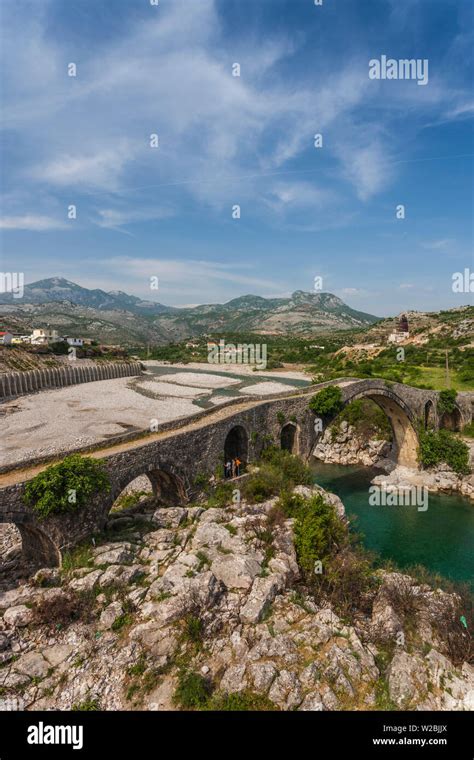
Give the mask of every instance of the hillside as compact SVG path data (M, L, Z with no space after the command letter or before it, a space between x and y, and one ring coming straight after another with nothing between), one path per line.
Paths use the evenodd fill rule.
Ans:
M24 295L21 302L33 305L50 304L56 302L70 302L77 305L106 311L115 310L125 310L135 314L152 315L176 311L172 307L168 307L156 302L146 301L119 291L106 292L100 289L91 289L85 288L63 278L55 277L38 281L24 286ZM10 293L2 293L0 297L0 304L17 304L18 300Z
M118 343L130 345L149 343L160 345L200 335L226 331L239 332L243 331L274 335L311 335L339 330L368 327L379 319L375 316L354 310L337 297L329 293L306 293L298 290L289 298L266 299L258 296L246 295L223 304L213 304L179 309L142 300L118 291L107 293L101 290L89 290L61 278L51 278L27 285L21 302L8 293L0 295L0 321L13 332L27 332L34 327L47 324L65 334L77 334L107 343Z
M466 345L474 346L474 306L465 306L438 312L405 311L409 326L409 336L405 345L419 346L428 344L433 345L437 343L444 345L448 342L456 341ZM364 344L382 344L386 343L387 336L396 329L400 315L394 317L383 319L360 334L354 334L354 342Z

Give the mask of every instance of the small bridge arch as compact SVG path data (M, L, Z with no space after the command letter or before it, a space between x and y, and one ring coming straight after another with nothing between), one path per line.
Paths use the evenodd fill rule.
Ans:
M292 422L287 422L282 428L280 434L280 444L282 449L290 452L291 453L298 453L298 429L296 423Z
M157 505L174 506L187 500L184 478L172 471L159 465L145 468L141 467L137 470L126 472L122 474L119 478L112 480L112 487L110 496L107 501L110 510L113 505L120 496L131 483L138 478L145 476L150 483L153 496L153 500Z
M243 464L247 463L249 459L249 436L244 426L239 424L232 427L227 433L224 443L224 458L225 462L236 458L240 459Z
M456 406L452 412L444 412L440 419L440 428L447 429L453 431L460 431L462 427L462 415L460 409Z
M432 400L428 400L424 406L424 429L427 430L434 429L436 425L436 413L434 404Z

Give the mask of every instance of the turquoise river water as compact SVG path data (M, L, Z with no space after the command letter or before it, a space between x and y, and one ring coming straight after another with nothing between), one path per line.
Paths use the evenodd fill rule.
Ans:
M473 583L474 573L474 505L469 499L456 495L430 493L427 512L422 512L411 506L369 506L368 491L371 479L377 472L373 469L361 466L330 465L315 461L312 466L316 483L339 496L345 505L346 513L356 517L355 527L364 537L364 543L366 547L377 552L385 559L392 559L401 568L420 563L430 570L450 579Z

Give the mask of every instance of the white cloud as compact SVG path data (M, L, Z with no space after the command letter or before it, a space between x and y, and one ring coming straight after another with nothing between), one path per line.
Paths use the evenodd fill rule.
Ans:
M80 155L64 154L43 165L32 169L30 174L34 178L60 186L76 186L84 185L94 188L102 188L110 190L118 188L118 181L125 165L133 156L133 150L129 141L122 140L118 146L87 155Z
M303 39L249 37L230 46L223 36L215 1L186 2L163 3L142 21L131 23L123 35L90 47L78 62L78 77L69 79L64 68L71 54L61 39L51 40L46 2L27 2L28 12L6 12L5 31L5 122L28 147L34 137L35 153L25 150L25 165L17 178L54 191L69 188L96 195L99 219L106 208L102 190L128 200L131 208L120 213L131 219L138 201L134 188L160 191L160 203L172 199L177 211L190 200L217 210L241 200L255 213L264 213L278 225L285 208L284 223L290 226L304 206L337 205L342 198L353 193L364 203L388 188L398 170L392 161L400 138L395 122L410 103L410 129L416 132L419 112L436 105L454 106L442 82L430 81L430 88L398 88L392 100L381 101L359 61L343 59L328 72L308 71L296 81L279 73L276 63L287 62ZM309 150L307 165L314 166L316 182L276 182L272 175ZM327 179L321 167L327 155L334 159L331 169L332 195L320 189ZM155 152L149 146L149 135L158 131L161 147ZM324 149L313 149L313 136L317 131L324 135ZM317 223L337 226L337 216L324 215ZM242 77L231 77L232 62L241 62ZM101 226L123 227L123 223L112 224L102 215ZM350 198L345 211L351 211L354 199Z
M21 216L14 216L4 217L0 219L0 228L7 230L19 230L42 231L47 231L57 229L66 229L68 225L66 223L50 217L38 215L23 215Z
M446 239L441 239L430 241L426 241L421 244L423 248L430 250L447 250L453 244L454 240L450 238L444 238Z
M174 214L173 209L164 207L160 209L153 208L143 209L135 209L125 208L121 209L115 208L111 208L99 209L97 212L98 218L96 222L97 225L104 228L117 229L125 225L133 224L144 221L148 221L164 219L172 217Z
M355 189L357 195L360 200L366 201L376 194L384 190L390 181L394 173L393 168L390 164L390 154L387 146L382 144L380 140L374 139L372 135L367 135L365 143L354 144L354 142L339 142L337 151L344 164L344 173Z

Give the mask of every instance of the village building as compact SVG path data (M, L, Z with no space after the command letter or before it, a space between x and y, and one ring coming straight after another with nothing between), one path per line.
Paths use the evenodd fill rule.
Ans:
M75 347L81 347L84 345L84 341L82 338L78 338L70 336L65 336L64 335L63 340L68 343L68 345Z
M5 345L10 345L12 341L13 337L12 333L8 331L0 331L0 344Z
M408 320L405 314L403 314L399 317L397 328L393 332L389 334L388 339L388 343L401 343L408 339L410 334Z
M31 338L31 344L36 345L47 345L51 343L55 343L61 341L61 338L57 330L52 329L48 328L37 328L32 331Z
M17 345L31 342L31 338L30 335L15 334L14 333L11 341L12 345Z

